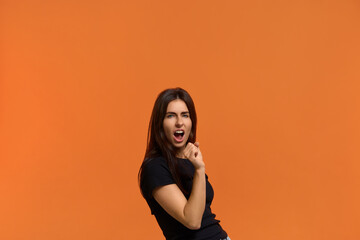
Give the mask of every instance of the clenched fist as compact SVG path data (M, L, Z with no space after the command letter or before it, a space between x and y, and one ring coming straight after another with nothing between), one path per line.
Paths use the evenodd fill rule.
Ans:
M205 164L203 161L202 155L199 147L199 143L197 142L193 143L195 144L189 142L185 148L183 152L186 158L190 160L196 170L198 169L205 168Z

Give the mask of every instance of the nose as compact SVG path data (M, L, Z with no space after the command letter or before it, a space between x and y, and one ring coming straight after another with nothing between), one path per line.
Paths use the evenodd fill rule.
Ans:
M183 125L183 121L182 117L178 117L176 122L176 126L179 127L181 127Z

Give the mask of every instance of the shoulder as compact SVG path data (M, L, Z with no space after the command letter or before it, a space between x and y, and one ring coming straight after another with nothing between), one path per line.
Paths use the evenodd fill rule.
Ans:
M167 163L166 159L163 157L154 157L156 158L152 158L146 159L145 163L143 167L144 177L147 178L151 178L155 177L156 178L171 177L172 175Z
M144 164L143 171L143 190L146 196L149 197L151 196L153 190L157 187L165 185L174 183L174 181L171 173L169 169L166 161L165 158L161 157L155 157L157 158L146 159L146 163Z
M151 158L145 159L144 170L150 170L152 169L161 167L162 168L168 168L168 166L165 158L161 156L158 157Z

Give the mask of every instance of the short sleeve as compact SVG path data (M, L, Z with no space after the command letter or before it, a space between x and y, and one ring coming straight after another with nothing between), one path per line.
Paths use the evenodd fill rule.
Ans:
M166 185L175 183L172 176L170 171L164 158L160 157L149 160L143 169L143 177L144 175L143 184L143 192L147 198L151 198L152 196L152 192L155 188Z

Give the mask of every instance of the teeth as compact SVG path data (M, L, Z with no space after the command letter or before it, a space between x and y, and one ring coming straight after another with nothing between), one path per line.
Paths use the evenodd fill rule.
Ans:
M184 132L181 130L177 130L176 133L180 133L179 134Z

